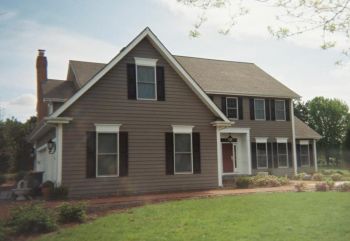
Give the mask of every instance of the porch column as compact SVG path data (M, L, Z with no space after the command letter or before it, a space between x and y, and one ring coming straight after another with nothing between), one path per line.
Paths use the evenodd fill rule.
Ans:
M319 171L318 170L317 157L317 151L316 147L317 148L316 144L316 140L314 138L313 143L313 152L314 160L315 172Z
M250 135L250 130L249 130L246 135L246 142L248 153L247 152L248 162L248 166L249 170L248 171L249 175L252 175L252 167L251 150Z
M62 124L57 124L56 129L56 143L57 161L57 186L60 186L62 182L62 144L63 144L62 140L63 136L63 133L62 128L63 130Z
M218 171L218 186L221 187L223 186L222 181L222 149L221 142L220 129L217 125L216 129L217 145L217 153Z
M296 144L295 129L294 112L293 102L291 99L290 104L291 117L292 131L292 145L293 159L294 175L297 175L297 161Z

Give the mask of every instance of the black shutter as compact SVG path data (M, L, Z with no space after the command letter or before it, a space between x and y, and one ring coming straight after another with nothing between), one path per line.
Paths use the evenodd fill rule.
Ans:
M298 144L296 145L297 159L297 166L300 167L301 167L301 148L300 144Z
M224 116L227 116L227 112L226 107L227 109L226 102L226 97L221 97L221 108L222 112L226 115Z
M271 116L270 114L271 119L270 117L271 120L275 120L275 100L273 99L271 99L270 104Z
M310 166L314 166L315 164L315 162L313 152L313 144L309 144L309 152L310 162Z
M136 68L135 64L127 64L127 79L128 95L128 99L136 99Z
M267 142L267 146L268 160L268 168L272 168L273 166L273 155L272 151L273 152L272 148L272 144L271 142Z
M257 164L256 151L256 144L257 143L253 142L251 144L251 154L252 164L252 168L255 169L257 168Z
M95 178L96 176L96 132L87 132L87 142L86 140L87 145L86 164L86 177L89 178Z
M243 120L243 97L239 96L241 97L238 97L238 106L239 116L239 120Z
M165 101L165 88L164 71L164 67L158 66L156 67L157 83L157 97L158 101Z
M193 173L196 174L200 174L201 172L201 161L200 144L200 133L195 133L197 132L193 133L192 134L193 155Z
M128 132L120 132L119 135L119 151L120 155L119 160L119 176L128 176Z
M251 120L255 120L255 116L254 103L254 98L250 98L249 100L250 112L250 118Z
M266 120L271 120L270 115L270 99L265 99L265 112Z
M277 144L275 141L273 144L273 160L274 168L278 168L278 157L277 150L278 146L277 148Z
M292 166L293 168L293 156L292 147L292 143L288 142L287 144L288 150L287 148L288 154L288 160L290 169Z
M290 101L289 100L285 100L286 118L287 121L290 121Z
M174 173L174 152L173 137L173 133L165 133L165 142L166 160L166 175L173 175Z

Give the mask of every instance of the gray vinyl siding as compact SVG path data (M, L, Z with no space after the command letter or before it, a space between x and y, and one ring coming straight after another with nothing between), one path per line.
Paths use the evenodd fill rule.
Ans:
M267 137L269 142L275 142L277 137L284 137L288 138L288 142L292 142L292 121L272 121L250 120L250 112L249 97L242 97L243 103L243 120L231 120L236 123L232 127L243 128L250 128L250 132L251 142L255 142L255 137ZM253 169L252 171L254 175L258 172L268 172L273 175L282 176L286 175L290 176L294 175L294 168L271 168L267 169ZM222 108L221 101L222 96L218 95L214 95L213 98L214 103L221 109ZM289 157L289 161L293 161L293 157ZM259 98L258 96L253 98Z
M207 189L218 187L217 168L216 130L210 123L216 119L214 116L163 58L151 45L148 40L144 40L138 45L109 72L66 111L61 115L74 118L71 123L63 126L63 172L62 183L69 188L71 197L86 196L96 196L159 192L181 190ZM95 131L94 123L105 124L115 123L122 124L120 131L129 132L129 168L128 177L86 178L86 131ZM165 132L172 132L172 125L195 125L193 132L199 132L201 144L201 174L187 175L165 175ZM164 66L165 78L165 101L127 100L127 86L126 63L134 63L134 57L154 58L158 59L157 65Z

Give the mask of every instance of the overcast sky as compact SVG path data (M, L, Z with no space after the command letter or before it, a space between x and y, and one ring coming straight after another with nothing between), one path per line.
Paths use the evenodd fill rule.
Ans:
M191 39L188 33L196 19L198 12L184 7L175 0L121 1L64 0L56 1L39 0L31 1L12 0L2 2L0 8L0 108L4 109L5 117L13 116L23 121L35 113L35 60L38 49L46 49L48 60L48 72L49 78L65 79L67 72L67 66L70 59L101 62L107 62L148 25L168 49L174 54L249 62L253 62L298 93L306 100L318 96L334 97L345 100L350 106L350 62L340 67L333 65L340 56L338 49L327 51L319 50L318 33L313 33L293 39L282 41L273 40L265 28L274 21L275 9L252 4L249 15L241 19L237 27L228 35L224 36L217 33L218 28L225 23L225 14L216 11L210 12L208 24L202 29L201 38Z

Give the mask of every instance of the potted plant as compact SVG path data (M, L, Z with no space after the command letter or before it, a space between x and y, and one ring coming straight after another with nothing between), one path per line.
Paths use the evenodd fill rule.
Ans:
M44 199L47 200L49 200L50 196L50 194L52 190L54 187L54 183L51 181L46 181L42 184L41 189L41 191Z

